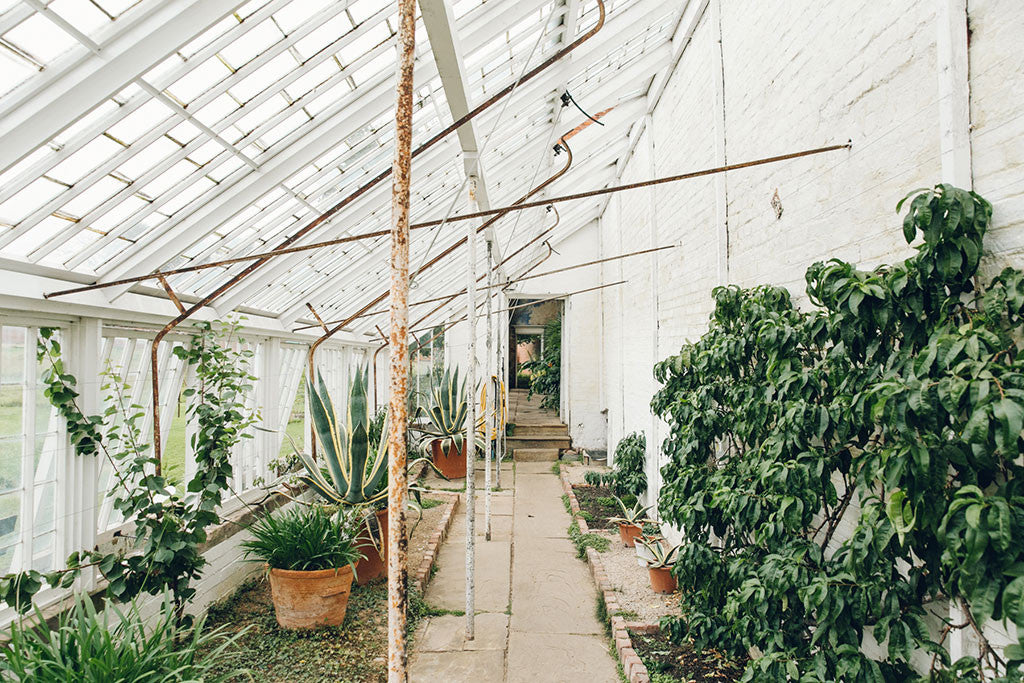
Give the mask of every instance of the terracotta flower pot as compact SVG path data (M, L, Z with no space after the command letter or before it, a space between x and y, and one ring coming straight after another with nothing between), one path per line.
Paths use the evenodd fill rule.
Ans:
M669 594L673 593L677 587L677 580L671 572L671 567L648 567L650 580L652 588L656 593Z
M379 534L380 550L375 547L370 537L370 533L364 526L356 541L356 545L365 556L356 563L356 583L361 586L386 574L387 558L388 512L386 508L375 513L380 530Z
M434 440L431 445L434 464L447 479L458 479L466 477L466 442L463 441L462 448L457 451L454 442L449 441L448 449L442 449L442 440Z
M325 626L337 626L343 623L351 590L353 572L350 566L340 568L310 571L270 569L270 583L277 622L282 628L295 629L307 629Z
M641 527L632 524L620 523L619 526L620 538L626 547L635 547L635 539L639 537L642 533Z

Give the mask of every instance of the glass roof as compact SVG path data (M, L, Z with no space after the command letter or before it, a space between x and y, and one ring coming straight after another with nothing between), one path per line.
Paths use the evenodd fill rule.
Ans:
M337 202L391 166L397 8L390 0L254 0L229 3L221 18L181 38L172 54L154 54L131 82L66 115L68 123L25 156L0 169L0 256L105 280L253 254L275 248ZM655 73L664 68L680 10L655 0L606 0L607 26L573 53L515 91L508 106L495 105L473 123L478 144L486 147L480 170L492 206L508 205L563 166L550 148L556 138L587 119L574 108L562 109L558 97L566 86L591 113L629 102L639 103L630 113L582 135L573 143L574 168L587 163L586 186L612 182L616 159L628 150L629 129L642 115L642 99ZM159 7L160 0L0 0L0 117L118 42L129 40ZM598 17L594 0L449 0L470 105L483 101L589 29ZM327 317L344 317L387 288L387 239L376 238L274 259L225 296L223 305L248 307L279 316L287 325L304 318L307 300ZM451 135L413 161L412 220L443 218L466 175L458 136ZM451 123L452 113L422 20L418 18L414 146ZM304 238L306 242L387 229L390 219L390 183L382 182ZM418 279L413 300L460 288L465 256L458 252ZM499 247L516 249L552 222L540 208L498 222ZM173 276L170 284L181 295L201 297L247 266L242 263ZM413 233L413 267L466 234L463 222ZM576 225L559 225L566 232L594 218L603 204L598 200L570 211ZM506 266L523 270L540 252L529 248Z

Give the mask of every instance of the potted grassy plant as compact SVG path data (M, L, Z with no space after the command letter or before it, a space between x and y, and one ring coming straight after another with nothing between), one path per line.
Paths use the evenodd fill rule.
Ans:
M386 541L388 530L387 510L384 506L387 494L387 454L388 421L386 410L371 418L367 397L367 369L363 367L355 372L350 383L347 411L343 419L339 418L322 376L318 378L319 389L310 382L307 386L311 417L320 446L321 462L316 462L307 454L295 449L305 469L299 479L329 504L352 509L362 524L355 543L364 555L356 567L357 583L362 585L383 575L386 570ZM420 492L418 486L409 486L414 497L410 504L416 508ZM412 469L427 459L415 459L407 464Z
M446 370L440 380L431 390L431 403L426 413L430 424L422 430L426 436L424 446L429 447L434 465L446 479L460 479L466 477L466 416L468 411L466 388L464 382L460 383L457 369L453 371ZM478 421L475 441L482 443L479 431L483 423L482 419Z
M282 628L303 629L343 624L353 579L355 563L363 556L357 545L351 515L340 510L335 512L321 506L300 505L261 517L249 529L252 537L241 544L247 559L264 562L268 566L272 596L277 622Z
M619 517L611 517L608 521L619 525L620 538L626 547L634 547L636 539L641 536L644 524L652 521L646 516L650 508L642 505L639 500L631 507L627 506L619 497L615 496L623 514Z

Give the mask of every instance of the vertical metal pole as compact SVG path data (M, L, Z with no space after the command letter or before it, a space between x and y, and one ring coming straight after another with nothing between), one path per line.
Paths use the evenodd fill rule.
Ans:
M468 330L466 383L467 387L466 439L466 557L465 563L466 581L466 612L465 636L467 640L473 640L475 635L475 445L476 419L476 294L476 226L474 221L467 221L466 255L467 261L466 271L467 275L466 304ZM469 199L471 212L478 211L476 198L477 182L476 176L469 176Z
M497 391L501 392L505 374L505 348L508 344L504 340L504 335L499 328L497 336L497 368L496 375L498 379ZM505 434L505 428L499 416L497 421L499 428L496 444L497 448L495 481L497 487L501 489L501 466L504 454ZM499 393L495 398L499 401L497 411L502 411L502 400L508 401L504 394ZM500 327L504 314L498 314L496 322Z
M492 379L494 375L492 371L493 331L492 319L493 279L492 242L488 239L486 243L487 255L486 263L487 267L486 280L488 289L486 296L486 357L484 385L486 389L484 406L485 434L485 541L491 541L491 486L492 436L494 428L494 409L497 404L497 385Z
M392 172L393 176L391 246L390 331L390 380L388 449L389 453L387 568L388 601L388 683L407 683L406 623L408 578L407 567L406 507L408 492L406 446L408 373L409 369L408 338L409 242L409 216L415 26L415 0L399 0L398 55L398 81L396 97L396 142Z

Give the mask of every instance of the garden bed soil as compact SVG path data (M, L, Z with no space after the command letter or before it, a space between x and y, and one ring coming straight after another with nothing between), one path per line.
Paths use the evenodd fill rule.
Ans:
M573 485L573 492L580 506L580 514L586 521L591 530L600 530L605 529L614 530L617 538L619 524L607 521L613 517L622 516L622 512L613 497L613 493L610 487L602 486L593 486L585 485Z
M652 681L670 680L691 683L730 683L741 679L745 667L744 662L729 657L725 654L716 650L708 649L698 654L686 645L673 644L666 635L660 631L648 634L630 631L630 638L634 649L646 667Z
M310 631L293 631L277 627L268 581L262 574L242 585L235 594L210 609L206 629L223 627L230 636L248 628L231 650L236 656L224 665L224 672L240 668L248 669L256 681L271 683L357 683L386 681L387 623L387 587L383 577L364 586L353 586L344 624ZM432 535L440 526L445 504L423 510L423 517L412 533L409 541L408 564L412 575L422 562ZM415 624L415 609L410 610L410 634ZM416 520L413 513L409 520L410 525Z

